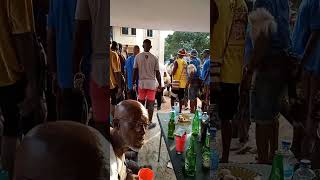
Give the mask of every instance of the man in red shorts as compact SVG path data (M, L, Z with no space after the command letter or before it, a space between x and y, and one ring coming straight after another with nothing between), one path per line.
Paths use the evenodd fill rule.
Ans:
M138 100L144 105L146 104L146 108L148 109L149 119L150 123L148 128L151 129L155 127L157 125L154 123L152 123L152 119L153 115L155 98L157 88L160 89L161 87L161 77L159 69L159 63L158 58L149 52L152 47L151 45L151 41L149 39L145 39L143 43L144 52L141 53L136 56L134 65L133 86L135 90L137 77L139 76Z

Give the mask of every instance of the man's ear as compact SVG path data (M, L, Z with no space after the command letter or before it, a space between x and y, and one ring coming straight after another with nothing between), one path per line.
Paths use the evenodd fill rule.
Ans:
M153 46L150 46L150 50L152 47Z

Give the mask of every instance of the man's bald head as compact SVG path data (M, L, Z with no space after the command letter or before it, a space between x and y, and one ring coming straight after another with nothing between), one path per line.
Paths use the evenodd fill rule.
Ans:
M27 134L18 149L15 165L14 180L21 180L29 179L34 180L68 180L86 180L90 179L95 180L100 180L109 179L109 149L110 147L108 142L99 132L92 128L75 122L67 122L61 121L57 122L47 123L36 127Z
M139 102L134 100L125 100L121 102L116 106L115 111L114 118L117 119L121 119L125 117L126 119L136 121L141 120L136 118L146 117L146 118L148 117L148 113L144 106ZM143 120L145 119L141 119Z
M144 137L146 132L146 128L148 124L149 120L148 119L148 113L144 106L139 102L138 101L130 100L126 100L121 102L116 106L115 111L113 122L113 126L115 131L117 131L120 137L124 142L126 145L132 149L140 149L142 146L144 141Z

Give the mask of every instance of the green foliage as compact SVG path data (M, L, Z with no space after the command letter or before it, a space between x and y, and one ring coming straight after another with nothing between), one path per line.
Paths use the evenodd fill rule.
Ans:
M173 34L168 36L165 41L165 60L168 60L171 56L176 56L179 49L182 48L187 49L185 50L190 51L191 49L195 49L197 50L199 54L205 49L209 49L210 47L210 34L208 33L204 33L194 32L196 33L190 32L174 32Z

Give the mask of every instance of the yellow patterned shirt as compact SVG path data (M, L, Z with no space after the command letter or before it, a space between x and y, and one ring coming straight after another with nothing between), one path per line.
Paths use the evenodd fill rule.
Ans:
M0 0L0 41L1 39L0 48L0 87L11 85L21 78L22 70L17 58L14 42L13 35L21 34L23 33L34 32L34 27L32 7L32 0Z
M247 21L248 11L246 4L244 0L215 0L219 11L219 17L217 22L214 27L213 33L213 37L212 48L213 49L212 56L213 61L222 63L221 72L221 81L225 83L234 83L236 84L241 82L242 74L242 70L244 58L245 38Z

